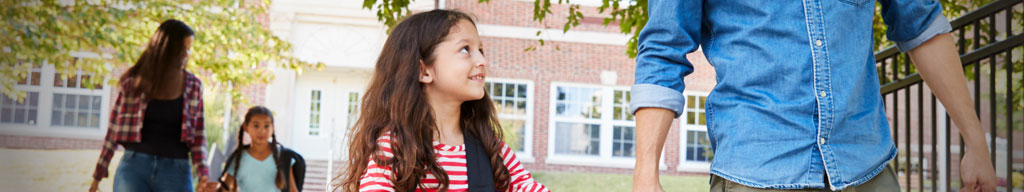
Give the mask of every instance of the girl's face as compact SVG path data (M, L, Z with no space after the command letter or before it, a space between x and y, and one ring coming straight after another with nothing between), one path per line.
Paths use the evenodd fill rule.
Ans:
M274 128L271 120L269 116L265 115L253 115L248 123L244 127L245 132L249 134L250 139L253 144L260 143L267 143L274 132Z
M423 68L419 82L425 83L427 95L446 97L456 101L468 101L481 99L484 94L484 82L486 75L486 66L487 62L477 30L473 24L467 20L460 20L450 30L444 41L438 44L432 53L434 57L433 65Z

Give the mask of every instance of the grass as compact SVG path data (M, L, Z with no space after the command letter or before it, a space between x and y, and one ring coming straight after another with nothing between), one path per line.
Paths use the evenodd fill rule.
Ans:
M92 181L92 176L99 154L99 150L35 150L13 149L0 149L0 162L6 162L0 165L0 191L86 191ZM552 190L557 192L592 191L631 191L632 176L625 174L601 174L579 173L549 172L533 172L534 178ZM708 176L669 176L663 175L660 180L665 191L709 191ZM112 191L113 175L119 163L121 152L116 152L109 166L110 177L102 180L99 187L101 191Z
M581 173L547 172L533 172L532 174L538 182L542 183L552 191L562 192L589 191L632 191L632 175L622 174L603 174ZM674 192L678 191L687 192L704 192L710 190L709 180L708 176L671 176L661 175L661 183L664 190Z

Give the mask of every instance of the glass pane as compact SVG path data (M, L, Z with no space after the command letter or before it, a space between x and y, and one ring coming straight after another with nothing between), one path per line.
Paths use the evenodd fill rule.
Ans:
M620 91L614 91L613 102L616 104L620 104L621 102L622 96L622 92Z
M64 96L63 94L54 94L53 97L53 102L54 108L63 108L63 104Z
M92 108L91 106L92 111L100 111L101 107L101 96L93 96L92 99Z
M7 107L1 109L0 112L0 122L8 123L13 121L12 116L13 118L13 110L10 108L5 108Z
M687 142L686 140L687 146L690 146L695 143L695 135L694 131L687 131L687 138L686 136Z
M688 96L687 99L687 108L694 108L695 106L694 104L696 101L694 96Z
M79 88L86 88L87 83L86 83L89 78L89 76L87 75L84 75L80 76L80 82L81 82L79 86Z
M13 98L7 97L8 96L3 96L3 105L6 106L14 106L12 105L16 102L14 102Z
M634 131L635 129L631 127L630 126L629 130L624 133L624 138L631 141L635 141Z
M700 112L699 115L698 119L699 121L699 125L706 125L706 119L705 114L704 112Z
M557 89L557 100L562 101L566 100L566 96L567 96L564 88L560 87L555 88Z
M514 97L515 91L515 85L511 84L505 84L505 96L508 97Z
M58 111L54 110L56 111L52 111L51 120L51 125L56 126L64 125L62 123L63 118L62 116L63 112Z
M68 76L66 87L73 88L78 86L77 75L69 77Z
M494 94L492 88L491 82L485 82L485 90L486 92L491 94L492 95Z
M521 100L517 100L519 101L516 101L516 114L526 114L526 101Z
M625 143L623 147L625 151L624 154L624 156L630 157L634 157L635 156L634 149L634 145L631 143Z
M693 111L688 111L687 114L687 124L692 125L696 124L695 123L695 115Z
M515 109L515 105L514 101L509 100L505 100L504 102L504 106L501 111L505 113L512 113Z
M79 102L78 108L82 110L88 110L90 105L91 97L92 96L80 95L79 97L78 104Z
M587 155L598 155L599 146L593 143L591 139L600 135L592 135L597 132L590 130L597 125L576 123L566 123L560 122L556 124L556 132L555 153L562 154Z
M519 98L527 98L527 92L526 85L522 84L519 84L517 89L517 93L516 97Z
M622 113L622 108L618 107L614 107L613 112L613 118L616 120L620 120L625 119L622 117L623 111Z
M14 117L13 122L16 123L26 123L26 109L20 108L16 109L14 109Z
M41 72L32 72L31 75L30 85L36 86L40 85Z
M62 74L58 73L54 75L54 87L64 87L65 81L65 80Z
M30 108L34 108L38 107L38 101L39 93L37 92L30 92L27 94L26 101L26 102Z
M77 104L77 97L76 97L72 95L66 95L65 100L65 108L70 109L74 109Z
M622 134L622 128L618 126L615 126L613 130L613 141L617 142L623 139Z
M26 85L28 81L28 76L27 76L20 78L20 80L16 83L19 85Z
M504 88L503 84L499 83L495 83L493 84L494 88L494 96L495 96L499 97L504 95Z
M90 117L90 127L93 127L98 128L100 123L100 113L92 113Z
M566 104L565 104L560 103L556 104L556 113L557 115L561 115L565 114L566 108Z
M37 118L38 111L35 109L29 109L28 111L26 120L29 125L35 125Z
M700 109L705 109L706 97L702 96L701 96L699 100L699 105Z
M88 115L87 113L83 113L79 112L81 113L77 113L77 120L76 118L77 126L80 127L84 127L88 126Z
M63 125L67 126L71 126L75 125L75 113L73 112L69 112L65 111L63 117L64 115Z

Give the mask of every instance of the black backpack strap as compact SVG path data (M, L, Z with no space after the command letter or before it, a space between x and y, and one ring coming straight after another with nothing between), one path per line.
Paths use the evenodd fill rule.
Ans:
M467 163L467 177L470 192L496 192L497 190L494 183L494 176L492 172L492 168L490 158L487 154L480 140L466 131L464 131L464 139Z
M279 145L279 158L281 161L277 163L284 166L284 170L278 170L284 172L287 177L285 178L294 178L298 191L301 191L303 184L304 180L305 168L305 164L304 160L301 155L294 151L288 148ZM289 191L290 185L286 185L282 191ZM291 164L292 160L295 160L295 165Z

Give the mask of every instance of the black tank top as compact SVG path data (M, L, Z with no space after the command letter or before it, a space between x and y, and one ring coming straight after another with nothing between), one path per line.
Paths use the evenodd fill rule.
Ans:
M189 150L188 146L181 140L184 104L183 97L172 100L163 100L151 99L148 103L144 115L143 123L141 131L142 139L140 143L122 143L125 149L157 156L163 157L184 159L188 158Z

